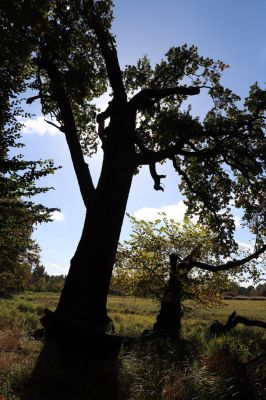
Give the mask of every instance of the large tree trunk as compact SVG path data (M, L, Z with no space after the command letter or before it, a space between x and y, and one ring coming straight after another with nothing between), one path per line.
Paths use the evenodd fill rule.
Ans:
M71 331L76 327L78 331L88 329L95 333L104 333L108 319L106 311L107 296L120 234L133 175L135 170L135 153L133 144L128 139L128 135L125 135L125 141L121 140L122 133L113 135L114 129L108 127L108 134L111 140L106 139L104 146L104 157L101 175L90 207L87 212L82 235L75 254L71 261L70 270L57 308L53 317L59 321L64 321L64 327L67 320L71 327ZM49 316L43 322L47 330L49 330Z
M62 293L57 308L54 313L48 311L42 321L46 334L45 344L33 373L25 399L86 399L117 399L117 383L116 364L121 342L117 337L105 334L108 321L106 306L108 291L122 224L135 167L134 146L122 141L120 135L118 143L113 136L108 144L108 137L105 142L103 167L95 195L87 212L82 235L75 254L71 261L71 267Z

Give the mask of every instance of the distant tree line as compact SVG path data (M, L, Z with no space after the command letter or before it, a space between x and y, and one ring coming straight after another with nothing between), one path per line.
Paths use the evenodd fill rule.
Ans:
M257 286L250 285L247 287L242 286L235 282L233 282L231 289L222 289L221 292L222 295L237 296L247 296L251 297L262 296L266 297L266 283L255 285ZM109 294L113 295L122 296L132 295L132 293L129 293L128 286L128 282L126 286L121 275L116 275L112 280L110 288ZM144 297L151 297L150 292L146 290L142 290L142 287L137 287L136 285L133 295Z
M265 296L266 298L266 283L261 283L256 286L250 285L246 287L242 286L235 282L232 285L232 290L231 288L230 293L231 295L246 296L254 297L255 296Z
M64 286L65 280L65 276L63 275L55 276L57 275L48 275L40 261L40 247L33 240L29 240L29 247L24 249L20 249L19 257L20 263L13 264L5 262L6 269L8 265L9 269L4 272L0 272L0 298L10 298L13 294L27 290L39 292L60 292Z
M45 269L43 265L37 265L31 274L31 278L28 283L27 288L28 289L33 291L42 292L40 291L56 292L60 292L62 289L64 285L65 281L65 276L63 275L48 275L45 271Z

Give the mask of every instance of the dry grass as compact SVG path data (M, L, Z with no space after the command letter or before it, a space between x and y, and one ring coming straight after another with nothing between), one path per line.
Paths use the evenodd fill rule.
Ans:
M226 392L229 400L234 393L226 390L232 386L230 382L238 376L239 361L248 361L265 351L266 339L263 329L249 328L245 327L234 330L223 338L211 338L208 332L208 327L212 321L217 319L224 323L229 315L234 309L240 315L255 319L266 320L266 301L254 301L226 300L222 308L208 310L200 309L191 309L185 315L183 321L183 334L187 341L190 355L192 361L181 361L173 358L172 348L164 348L165 352L159 356L153 348L145 345L144 349L134 348L129 352L122 351L120 356L121 370L122 400L189 400L193 398L203 400L213 400L222 398L221 394ZM6 400L17 400L21 398L21 394L41 348L41 343L30 339L28 333L39 327L39 317L44 307L54 309L58 300L58 294L46 293L33 293L27 292L8 300L0 300L0 396ZM128 336L137 336L145 329L149 329L155 321L158 305L149 299L110 296L108 302L109 314L114 321L116 333ZM262 370L253 368L250 375L258 393L256 399L262 400L266 390ZM187 301L186 305L191 308L192 304Z

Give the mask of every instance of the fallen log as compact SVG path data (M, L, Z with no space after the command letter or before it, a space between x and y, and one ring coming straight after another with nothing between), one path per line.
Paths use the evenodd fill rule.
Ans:
M243 324L247 326L253 326L260 327L266 329L266 322L265 322L258 320L254 320L241 316L237 315L236 311L233 311L233 313L229 315L228 319L226 323L227 324L223 324L217 320L216 319L210 327L210 330L213 335L221 335L225 334L233 328L239 323Z

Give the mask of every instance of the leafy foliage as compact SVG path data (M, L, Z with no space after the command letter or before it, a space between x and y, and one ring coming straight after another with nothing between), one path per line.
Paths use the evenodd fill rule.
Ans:
M168 218L162 213L161 217L155 221L148 221L140 220L130 217L133 224L133 231L129 240L120 247L117 255L116 266L111 286L113 290L121 288L127 293L137 295L151 297L160 300L164 293L170 271L169 258L171 254L176 254L180 261L190 258L207 262L219 262L223 251L217 244L216 239L212 232L202 226L193 223L188 219L182 224ZM183 294L183 299L191 299L194 303L208 307L220 304L220 288L230 287L229 275L223 272L211 273L197 269L189 272L182 270L177 271L178 279L182 280Z
M199 215L199 223L208 223L211 228L220 232L220 239L230 247L234 230L234 223L230 209L230 203L245 210L244 219L254 234L264 235L265 189L265 120L266 98L265 91L255 84L251 87L250 92L243 105L239 107L240 97L222 86L221 77L223 70L229 67L222 62L199 56L197 48L185 46L172 48L167 52L165 58L153 68L149 60L146 56L138 61L137 66L127 66L124 72L126 90L134 96L135 91L151 92L151 98L146 98L142 108L138 113L138 125L136 133L140 153L150 155L150 161L162 161L167 158L173 161L173 166L181 178L180 191L185 196L189 214ZM191 106L186 104L188 96L177 94L163 96L163 90L188 84L206 90L213 105L202 121L193 115Z
M29 58L33 49L32 32L29 24L30 20L20 2L5 2L1 5L0 20L0 31L1 36L0 51L2 59L0 65L0 191L0 264L1 295L5 296L12 292L24 289L30 277L31 271L39 261L39 246L30 238L36 223L51 221L51 213L56 208L48 208L40 204L34 203L31 199L34 195L47 192L50 188L37 186L37 180L52 173L56 170L52 160L26 161L18 151L24 145L20 142L21 136L22 120L31 116L24 112L21 106L22 101L21 94L27 87L25 80L31 77L31 68L29 64Z

